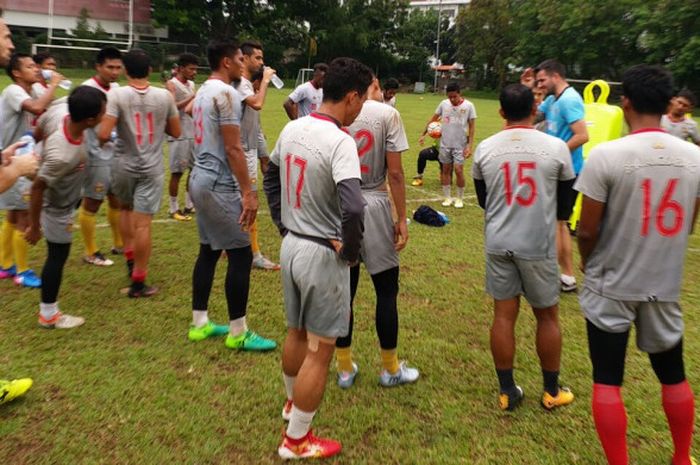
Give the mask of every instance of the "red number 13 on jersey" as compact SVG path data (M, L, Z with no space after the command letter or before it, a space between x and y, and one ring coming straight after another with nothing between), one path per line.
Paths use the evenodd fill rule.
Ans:
M298 167L298 174L296 178L295 199L293 207L298 209L301 208L301 195L305 179L305 172L307 164L306 159L296 155L288 154L284 157L286 168L286 197L288 205L292 205L291 197L290 193L292 177L292 167Z

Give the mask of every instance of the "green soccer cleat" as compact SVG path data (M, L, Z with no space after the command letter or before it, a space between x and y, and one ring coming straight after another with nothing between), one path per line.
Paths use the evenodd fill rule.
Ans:
M234 337L229 334L225 341L225 346L230 349L234 349L248 351L268 351L273 350L277 347L277 343L271 339L267 339L248 329L246 332L236 337Z
M227 335L229 331L229 327L226 325L218 325L210 321L203 326L198 328L191 325L188 333L188 337L190 341L200 341L212 337Z

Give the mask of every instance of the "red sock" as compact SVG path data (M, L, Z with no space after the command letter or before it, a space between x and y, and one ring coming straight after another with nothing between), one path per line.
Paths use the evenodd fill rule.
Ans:
M690 450L692 438L694 418L694 400L693 393L687 380L680 383L672 385L662 385L662 402L673 440L675 450L672 465L691 465Z
M134 250L132 249L125 249L124 251L124 255L127 261L128 260L133 260L134 258Z
M132 281L138 283L142 283L146 280L147 271L145 270L137 269L135 267L132 273Z
M592 409L596 429L609 464L614 465L628 465L629 461L626 439L627 419L625 408L622 400L620 387L600 384L594 384L593 388Z

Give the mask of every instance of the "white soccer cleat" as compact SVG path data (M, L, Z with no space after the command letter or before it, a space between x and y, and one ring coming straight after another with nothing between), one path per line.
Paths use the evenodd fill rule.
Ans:
M457 198L454 202L454 207L459 209L464 208L464 203L462 199L461 198Z
M449 197L447 197L442 203L441 205L445 207L451 206L453 202L453 199Z
M391 387L414 382L419 378L419 372L417 369L409 367L405 361L401 361L398 372L394 374L391 374L385 369L381 371L379 379L381 385L385 387Z

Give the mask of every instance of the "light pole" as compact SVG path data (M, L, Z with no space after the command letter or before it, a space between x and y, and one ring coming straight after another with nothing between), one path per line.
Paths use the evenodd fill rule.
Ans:
M441 10L442 0L439 0L438 7L437 29L436 52L436 61L434 79L434 92L437 93L438 91L437 87L438 79L438 69L437 69L440 64L440 60L439 56L440 50L440 42L441 20Z

